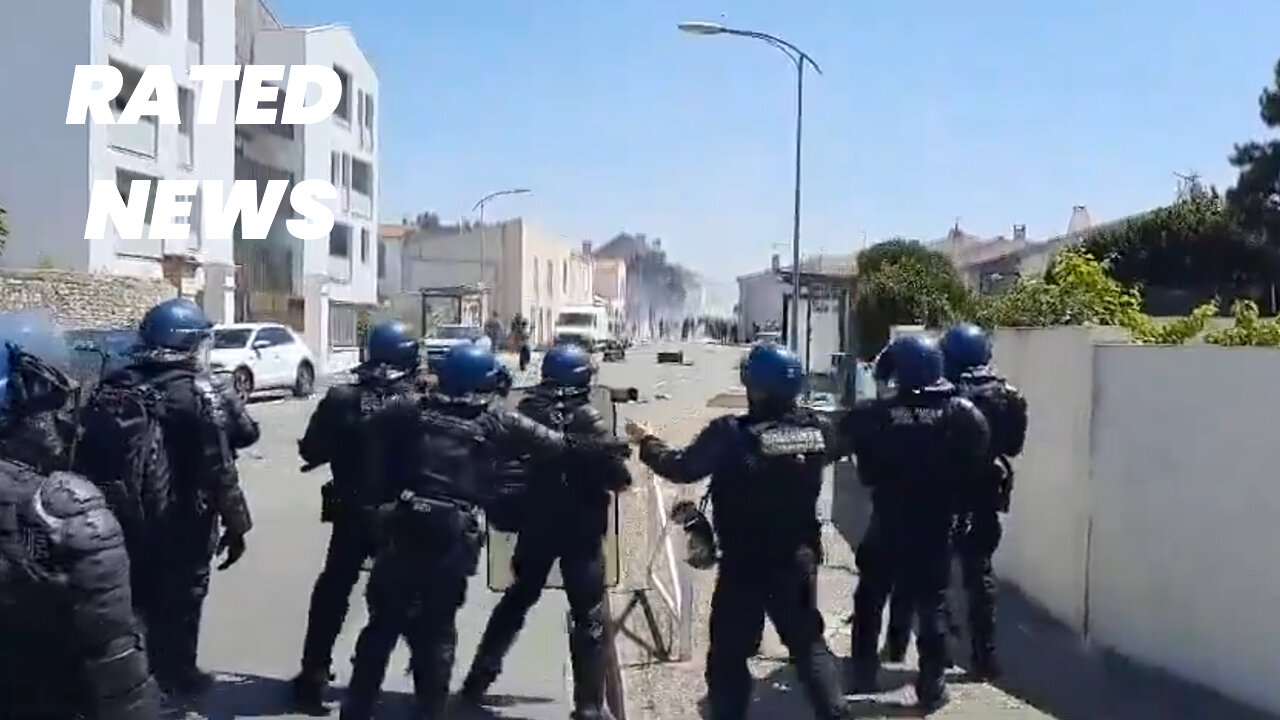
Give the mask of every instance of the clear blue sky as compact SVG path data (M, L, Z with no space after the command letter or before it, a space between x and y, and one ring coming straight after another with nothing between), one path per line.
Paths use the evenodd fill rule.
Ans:
M777 34L814 55L826 73L806 83L804 234L805 251L847 252L888 235L939 238L959 216L964 230L981 235L1008 234L1013 223L1026 223L1033 239L1063 231L1073 204L1087 204L1095 220L1110 219L1167 202L1175 189L1174 171L1197 170L1209 181L1225 185L1235 177L1225 159L1233 142L1263 134L1255 101L1280 53L1280 3L1275 0L897 0L732 0L470 0L466 2L269 0L286 24L349 23L381 76L381 212L386 221L432 209L446 218L464 217L477 197L496 189L527 185L535 195L498 201L489 207L489 217L521 215L568 238L603 241L622 229L661 237L673 257L713 277L725 278L766 266L772 245L790 240L794 74L784 57L762 43L734 37L698 37L676 32L677 21L704 19Z

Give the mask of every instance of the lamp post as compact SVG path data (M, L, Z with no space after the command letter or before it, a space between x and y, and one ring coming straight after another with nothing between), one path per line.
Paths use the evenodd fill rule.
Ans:
M481 198L473 205L472 212L477 213L480 227L480 241L478 283L482 294L481 302L483 307L483 293L485 285L485 274L487 235L484 217L485 208L488 203L498 197L529 194L531 190L527 188L511 188L490 193ZM480 320L481 324L487 321L482 310Z
M800 250L802 141L804 72L806 65L821 75L821 69L814 59L794 45L775 36L765 33L727 27L721 24L704 22L682 22L677 27L682 31L697 35L731 35L760 40L781 51L795 64L797 81L796 97L795 168L792 234L792 296L789 344L791 351L799 353L799 303L801 291L801 257Z

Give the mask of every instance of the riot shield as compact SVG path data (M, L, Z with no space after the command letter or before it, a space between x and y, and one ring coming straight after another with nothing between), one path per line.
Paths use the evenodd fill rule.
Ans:
M503 592L515 582L512 563L518 535L502 532L487 526L487 584L493 592ZM607 528L603 544L605 559L605 578L607 587L616 587L620 579L620 551L618 535L619 515L617 497L611 493ZM617 427L613 391L604 385L592 388L591 401L604 419L605 423L616 431ZM558 562L555 562L548 577L545 587L562 590L563 582ZM508 406L514 409L529 388L514 388L507 398Z

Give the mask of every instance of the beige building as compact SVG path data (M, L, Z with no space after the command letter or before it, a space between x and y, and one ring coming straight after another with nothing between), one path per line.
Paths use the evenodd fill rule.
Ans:
M479 322L495 311L506 325L519 312L531 321L534 342L549 343L555 316L563 305L589 304L594 301L594 265L587 244L578 245L531 225L528 221L518 218L481 227L443 226L431 229L384 227L380 233L381 250L380 295L410 320L416 318L421 289L481 284L490 291L484 303L466 303L462 309L464 322Z
M593 285L595 298L608 308L611 324L615 332L625 323L627 310L626 304L627 290L627 266L623 259L594 258ZM584 251L589 251L589 245L584 244Z

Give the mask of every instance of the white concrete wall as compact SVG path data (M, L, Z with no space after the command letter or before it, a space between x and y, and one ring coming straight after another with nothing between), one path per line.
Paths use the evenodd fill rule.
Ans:
M764 272L738 278L738 318L744 333L751 334L754 324L758 324L763 330L769 322L776 323L778 328L782 327L784 303L783 299L787 290L774 272Z
M1032 412L1026 452L1015 462L1018 475L1004 540L996 559L997 572L1090 641L1272 711L1280 711L1280 686L1264 680L1280 676L1280 644L1275 642L1274 609L1280 605L1280 572L1275 571L1274 552L1280 545L1280 484L1274 480L1274 429L1280 394L1273 381L1280 350L1205 346L1163 347L1103 344L1119 335L1107 329L1058 328L1038 330L1000 330L996 336L996 360L1002 372L1026 394Z

